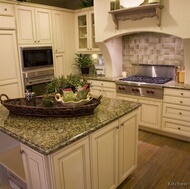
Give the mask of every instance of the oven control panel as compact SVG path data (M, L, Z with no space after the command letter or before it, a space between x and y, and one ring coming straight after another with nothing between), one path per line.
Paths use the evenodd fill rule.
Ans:
M153 88L152 86L152 88L140 86L123 85L117 85L117 93L122 94L131 95L142 96L146 97L157 98L162 99L163 95L163 91L162 88Z

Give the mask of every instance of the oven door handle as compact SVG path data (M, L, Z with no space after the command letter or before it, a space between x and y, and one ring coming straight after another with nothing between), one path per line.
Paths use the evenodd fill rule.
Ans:
M52 78L44 78L42 79L28 80L26 82L26 86L37 84L49 82L53 81L52 80Z

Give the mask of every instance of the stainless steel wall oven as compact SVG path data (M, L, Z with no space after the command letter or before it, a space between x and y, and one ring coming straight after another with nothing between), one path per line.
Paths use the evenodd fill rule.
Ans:
M37 96L45 93L46 86L54 77L53 57L52 49L51 45L47 47L21 47L21 53L22 67L22 71L25 88L25 90L27 89L31 91L31 92L35 92Z

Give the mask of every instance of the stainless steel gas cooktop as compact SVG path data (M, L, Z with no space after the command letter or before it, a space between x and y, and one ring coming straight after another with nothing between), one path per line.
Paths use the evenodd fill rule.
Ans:
M139 96L143 96L153 98L157 98L162 99L163 97L163 84L164 84L174 79L175 75L175 66L171 66L149 65L136 65L136 70L134 69L135 74L126 78L122 78L116 81L116 89L118 94L134 95Z

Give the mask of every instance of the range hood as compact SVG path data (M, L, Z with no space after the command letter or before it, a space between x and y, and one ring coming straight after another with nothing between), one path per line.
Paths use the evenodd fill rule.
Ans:
M118 22L118 29L115 29L115 24L113 21L112 16L113 15L109 14L110 8L110 0L94 0L95 23L96 27L95 29L96 37L96 41L103 54L106 67L106 76L112 77L116 77L121 75L122 71L122 41L121 37L125 35L136 33L145 32L153 32L167 34L179 37L183 40L184 49L185 55L185 66L186 68L185 83L190 84L190 52L190 34L190 26L187 25L190 21L190 11L189 13L190 1L188 0L183 0L183 4L180 0L163 0L162 3L163 7L161 14L161 24L159 27L157 24L157 18L154 17L150 18L144 18L140 20L127 20Z

